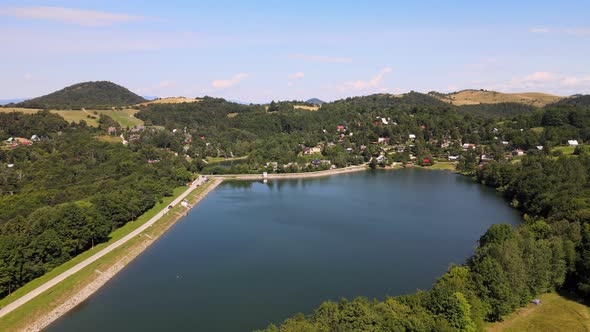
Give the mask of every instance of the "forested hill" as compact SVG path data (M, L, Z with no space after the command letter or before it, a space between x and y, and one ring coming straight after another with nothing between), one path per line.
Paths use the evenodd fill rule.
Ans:
M97 81L95 82L86 82L73 85L47 95L35 98L16 104L17 107L49 109L79 109L83 108L94 109L109 109L113 107L122 107L137 104L146 100L123 87L114 83L107 81Z
M590 106L590 95L578 95L563 99L549 106L562 106L566 105L571 106L581 106L586 107Z
M431 96L421 93L413 91L402 95L380 94L358 97L351 97L333 102L328 104L323 104L322 107L331 106L333 105L337 107L340 105L345 104L350 107L356 107L358 106L365 107L369 105L375 109L380 109L396 107L406 108L421 107L437 107L446 109L451 107L450 105Z
M316 98L311 98L306 101L306 103L317 105L322 105L320 104L326 103L320 99Z

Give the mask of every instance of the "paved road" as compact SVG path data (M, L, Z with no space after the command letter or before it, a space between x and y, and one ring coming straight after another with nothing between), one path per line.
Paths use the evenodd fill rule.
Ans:
M168 211L168 207L165 208L141 226L127 235L120 239L93 255L64 272L11 303L0 309L0 318L15 310L37 296L41 294L65 279L81 270L141 233L142 232L151 226L157 221ZM175 206L179 203L190 193L199 186L206 182L207 178L201 176L191 184L188 189L173 201L170 205Z

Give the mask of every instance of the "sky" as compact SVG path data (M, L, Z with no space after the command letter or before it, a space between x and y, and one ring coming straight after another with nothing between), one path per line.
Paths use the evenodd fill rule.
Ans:
M449 92L464 89L486 89L507 92L541 91L564 96L590 92L590 0L534 1L464 1L460 0L400 1L329 1L288 0L208 1L170 0L166 1L128 0L48 1L0 0L0 99L33 97L49 93L77 82L107 80L124 86L141 95L162 97L175 96L195 97L207 95L245 102L267 102L271 100L303 100L315 97L328 101L352 96L382 93L426 92L430 91Z

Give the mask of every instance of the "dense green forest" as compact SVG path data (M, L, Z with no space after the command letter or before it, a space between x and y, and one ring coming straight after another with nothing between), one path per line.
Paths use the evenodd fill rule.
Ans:
M137 104L146 100L123 87L108 81L97 81L95 82L85 82L66 87L60 90L47 95L35 98L13 105L6 105L27 108L52 109L109 109L113 107L123 107Z
M555 148L575 139L581 143L590 141L590 109L584 95L541 108L512 104L454 106L427 95L414 92L401 96L381 94L350 98L324 104L316 111L298 109L296 101L274 102L269 105L244 105L206 96L196 103L147 105L136 115L145 121L146 128L120 128L112 118L102 116L99 129L88 128L82 124L69 124L57 115L43 112L32 115L17 113L0 114L0 138L40 136L39 141L27 146L0 149L0 295L8 292L106 238L111 230L135 218L178 185L190 180L192 171L208 174L310 171L366 163L373 167L416 164L426 166L453 158L458 171L504 194L508 203L522 211L524 222L519 228L496 224L482 236L475 254L463 265L450 268L430 290L378 301L361 298L322 303L311 315L298 315L285 321L280 328L271 325L265 331L370 331L393 330L434 331L478 331L485 321L496 321L541 293L561 289L574 291L586 298L590 297L590 159L586 145L579 145L571 154ZM106 134L110 127L118 127L128 145L101 142L94 136ZM243 162L227 167L206 163L210 157L244 157Z
M171 195L172 189L191 180L191 165L186 161L165 150L139 143L130 146L101 142L95 138L95 129L79 126L71 126L60 117L47 111L32 115L25 115L21 113L0 114L0 136L3 140L13 136L39 135L40 139L31 145L22 145L7 149L0 149L0 251L0 296L4 296L20 286L68 260L97 243L107 240L111 231L138 217L164 196Z

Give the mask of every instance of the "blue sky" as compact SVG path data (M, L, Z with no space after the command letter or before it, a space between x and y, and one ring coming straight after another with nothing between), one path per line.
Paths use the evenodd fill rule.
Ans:
M316 97L326 100L381 92L398 94L412 90L426 92L433 90L445 92L469 88L493 89L505 92L540 91L563 95L590 92L590 2L580 1L407 1L202 1L171 0L164 2L128 0L124 1L56 1L0 0L0 76L0 99L38 96L81 81L110 80L143 95L192 97L208 95L249 102L266 102L273 99L305 99Z

